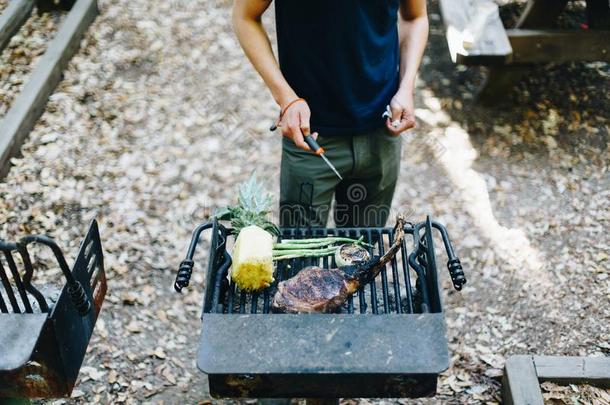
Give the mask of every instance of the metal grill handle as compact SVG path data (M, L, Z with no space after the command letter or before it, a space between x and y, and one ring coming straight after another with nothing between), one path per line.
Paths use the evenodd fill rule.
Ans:
M77 309L80 315L84 316L88 315L91 310L91 303L83 287L79 281L75 279L71 271L59 246L49 237L42 235L33 235L22 238L18 244L18 249L24 261L26 268L32 268L32 266L27 246L32 243L40 243L50 248L54 254L61 270L66 279L71 300ZM31 276L26 274L27 282L29 285Z
M453 259L448 261L447 265L455 289L459 291L461 290L463 286L467 281L460 261L457 257Z
M194 261L193 260L196 248L198 244L202 232L213 227L213 221L209 221L199 225L199 226L194 230L186 257L180 264L174 285L175 290L180 293L183 289L189 285L194 265Z
M441 234L448 258L447 267L451 277L454 288L459 291L463 288L463 286L467 281L460 260L455 254L446 229L443 225L435 221L431 221L431 225L438 230Z
M71 300L77 309L80 315L84 316L88 315L91 310L91 303L87 296L85 291L82 285L79 281L75 281L75 283L68 285L68 292L70 295Z
M174 287L177 292L181 292L182 288L188 287L192 273L194 265L194 260L183 260L180 264L174 285Z

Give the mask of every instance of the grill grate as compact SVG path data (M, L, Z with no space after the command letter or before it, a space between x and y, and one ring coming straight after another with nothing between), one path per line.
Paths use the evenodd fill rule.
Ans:
M350 297L338 313L361 314L389 314L420 313L431 305L427 302L423 307L418 300L419 294L414 289L414 280L419 280L417 285L425 285L425 274L418 274L408 266L408 253L405 240L403 241L401 250L381 272L379 276ZM238 289L233 283L229 283L226 277L228 266L223 266L223 272L217 271L215 275L215 290L219 290L220 294L215 294L207 313L242 314L272 313L271 302L276 291L278 282L291 278L303 267L315 265L327 268L336 267L335 258L331 255L321 258L308 258L283 260L277 263L274 284L262 292L250 293ZM394 235L392 228L355 228L327 229L323 228L307 229L288 228L283 230L281 239L299 239L311 237L338 236L356 238L362 237L370 244L369 251L372 255L383 255L388 246L392 244ZM413 234L413 230L408 228L407 233Z
M461 290L466 281L460 261L454 254L446 229L440 224L427 218L425 222L405 227L405 234L413 237L413 250L409 255L406 239L402 242L400 251L381 272L379 276L348 298L346 304L336 313L361 314L413 314L442 312L439 293L432 230L437 229L441 234L448 258L447 267L456 290ZM178 293L189 284L194 264L193 258L201 233L207 229L213 229L203 312L222 314L270 314L272 297L277 290L277 284L292 277L302 268L313 265L329 268L335 267L334 257L291 259L277 262L274 283L262 292L250 293L241 290L228 281L227 274L232 263L226 247L231 231L214 220L198 226L195 230L185 259L181 262L174 286ZM280 240L330 236L342 236L356 239L362 237L370 244L369 251L372 255L383 255L387 246L392 244L394 236L393 228L283 228Z

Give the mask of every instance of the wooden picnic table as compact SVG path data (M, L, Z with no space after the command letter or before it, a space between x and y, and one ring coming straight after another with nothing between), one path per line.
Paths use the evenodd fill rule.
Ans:
M440 0L440 5L447 32L447 38L451 55L454 62L469 65L486 65L490 67L489 75L479 94L479 101L489 104L505 99L506 94L527 71L531 63L558 63L576 61L610 61L610 6L607 0L587 0L588 29L556 29L558 18L567 6L568 0L528 0L528 1L514 28L505 28L500 18L498 5L491 0Z

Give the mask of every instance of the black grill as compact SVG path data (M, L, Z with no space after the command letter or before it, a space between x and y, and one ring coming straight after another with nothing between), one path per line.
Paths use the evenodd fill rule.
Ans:
M226 248L232 232L214 220L195 229L187 257L181 264L175 287L179 291L188 284L194 263L192 259L202 230L213 229L202 318L203 327L198 360L198 367L208 375L212 396L221 397L418 397L435 393L437 375L448 367L448 355L432 235L434 227L440 232L449 259L448 265L455 288L459 290L466 281L459 260L455 257L445 227L429 219L405 228L406 236L400 252L374 280L354 294L336 314L273 314L270 305L278 283L291 277L306 266L317 265L327 268L335 266L334 257L283 260L277 263L274 284L260 293L242 292L226 278L232 261ZM392 228L347 228L335 229L317 228L301 229L281 229L281 240L334 235L356 238L363 237L370 245L370 253L381 255L393 241L394 233Z
M77 255L74 266L70 269L60 248L52 239L43 235L26 236L16 243L0 241L0 357L0 404L3 398L52 398L70 396L75 383L106 292L106 280L103 262L103 256L97 222L93 221ZM35 267L29 251L33 243L50 249L65 280L57 287L50 285L41 286L36 283Z

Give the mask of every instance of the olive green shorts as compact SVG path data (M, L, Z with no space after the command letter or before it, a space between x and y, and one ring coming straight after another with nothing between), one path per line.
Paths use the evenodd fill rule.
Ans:
M280 186L280 223L281 227L326 226L334 196L334 224L339 227L378 227L385 226L389 213L400 167L402 138L389 134L384 127L365 133L351 136L331 137L319 137L318 142L325 149L327 158L333 163L344 179L340 180L321 158L311 152L302 150L295 146L292 140L283 138Z

